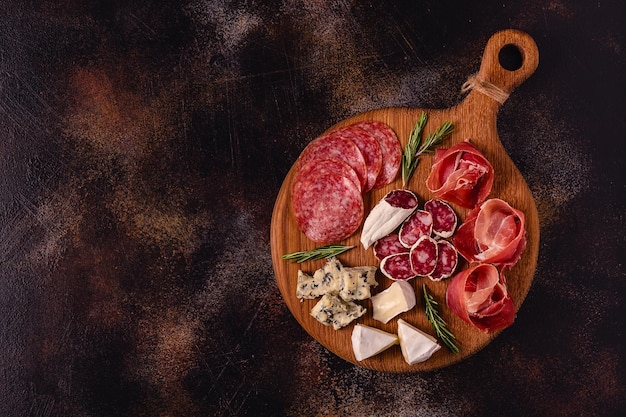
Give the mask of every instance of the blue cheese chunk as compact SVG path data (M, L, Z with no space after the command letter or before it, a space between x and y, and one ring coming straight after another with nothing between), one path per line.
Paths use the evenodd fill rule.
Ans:
M326 289L323 284L322 280L314 278L300 270L299 269L298 273L296 293L297 298L302 299L311 299L319 297L326 293Z
M342 275L343 267L339 261L333 257L327 261L323 268L319 269L311 276L300 270L298 272L298 278L296 292L296 296L301 299L311 299L319 297L329 293L338 293L342 285Z
M364 300L371 297L371 293L370 288L378 285L378 284L375 278L377 267L373 266L361 266L359 267L344 267L341 275L342 279L342 283L339 295L344 301L360 300Z
M296 296L301 299L310 299L319 297L328 294L332 294L339 295L344 301L363 300L371 297L371 293L370 288L378 285L375 276L377 267L370 266L345 267L335 258L333 257L328 260L324 266L316 271L312 276L300 270L298 272L298 279L296 291Z
M345 301L336 295L329 293L324 295L316 305L312 309L310 314L317 320L324 325L331 326L336 330L346 326L354 320L362 316L366 312L365 308L350 301Z

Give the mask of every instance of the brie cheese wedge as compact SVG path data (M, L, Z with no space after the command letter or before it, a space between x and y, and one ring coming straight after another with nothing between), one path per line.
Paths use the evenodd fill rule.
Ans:
M376 355L398 343L398 338L396 335L388 333L382 330L367 326L366 325L356 324L354 328L351 336L353 351L358 362Z
M398 323L398 334L401 350L405 361L410 365L425 361L430 358L433 354L441 348L434 337L418 329L399 318Z
M385 290L371 297L373 309L373 318L384 323L388 323L392 318L415 307L416 303L415 293L413 287L407 281L395 281Z

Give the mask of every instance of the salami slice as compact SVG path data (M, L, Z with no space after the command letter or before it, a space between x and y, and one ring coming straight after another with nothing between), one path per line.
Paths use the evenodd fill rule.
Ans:
M363 129L372 135L378 142L381 148L383 164L375 184L373 188L377 189L389 184L396 178L400 166L402 155L402 148L394 131L385 123L377 121L365 121L354 124Z
M298 170L311 160L316 159L337 159L345 162L355 171L359 179L362 188L367 184L367 169L364 157L356 144L349 139L338 136L327 135L316 138L308 144L302 152L297 162Z
M308 238L316 242L325 243L330 243L344 240L355 232L362 222L364 214L363 200L360 191L348 178L336 173L322 173L324 174L309 175L292 184L292 194L291 198L292 210L299 228Z
M440 237L445 238L451 237L457 227L457 217L455 212L448 204L441 200L433 200L435 199L425 202L424 209L432 214L433 222L433 228L432 230L434 234Z
M433 229L433 217L430 212L423 210L416 210L405 220L401 226L399 233L399 239L402 245L407 248L411 248L422 235L430 236Z
M428 276L433 273L437 264L438 252L437 242L429 236L421 236L418 240L411 248L410 253L410 259L411 267L415 275L422 276Z
M400 280L405 281L413 278L417 276L413 271L411 266L410 253L400 253L387 256L381 261L380 268L381 271L384 275L393 280Z
M354 170L347 164L345 162L338 159L312 159L300 167L294 177L292 182L296 182L303 178L312 175L327 173L337 173L351 180L361 192L361 185L358 176Z
M382 166L382 152L381 147L376 139L365 130L351 124L350 126L333 131L328 135L333 136L339 136L353 141L357 146L361 152L364 158L367 170L367 180L364 188L364 192L370 191L376 182Z
M403 253L408 253L409 251L400 241L397 234L390 234L376 241L373 246L373 251L376 258L381 261L386 257L394 254Z
M437 262L435 269L429 276L430 279L434 281L439 281L443 279L448 278L454 273L458 263L458 253L453 244L445 240L439 240L437 244L438 253Z

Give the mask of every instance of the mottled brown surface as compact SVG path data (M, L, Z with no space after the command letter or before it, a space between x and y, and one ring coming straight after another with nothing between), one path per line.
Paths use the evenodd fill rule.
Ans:
M617 416L625 412L624 367L624 178L624 7L620 1L481 2L479 6L453 2L257 1L89 1L23 2L0 0L0 275L0 416L352 416L375 415L428 416ZM541 54L539 70L504 104L497 119L500 138L534 193L541 221L541 243L535 280L514 324L474 357L446 369L415 375L383 374L351 365L325 350L298 326L279 295L271 266L269 231L272 206L285 174L308 141L338 121L367 110L395 106L446 108L459 102L459 87L476 68L486 40L496 31L510 26L533 35Z

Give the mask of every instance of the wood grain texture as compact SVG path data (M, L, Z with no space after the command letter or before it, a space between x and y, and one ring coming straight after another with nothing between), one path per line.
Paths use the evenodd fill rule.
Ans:
M298 269L311 273L323 265L324 260L293 264L281 259L282 254L319 247L300 232L290 211L290 186L295 170L293 165L285 179L277 197L272 217L271 238L272 260L279 289L290 311L303 328L326 348L348 361L373 370L398 373L425 371L444 367L460 361L484 348L498 333L484 333L462 321L445 307L445 292L448 280L433 282L425 278L411 280L418 296L418 306L398 317L432 334L432 329L424 314L421 290L424 283L439 303L442 315L457 338L461 352L453 355L445 346L429 360L421 364L409 365L403 359L398 345L372 358L359 362L355 360L350 341L353 325L336 331L319 323L310 316L310 310L318 300L298 300L295 295ZM429 133L448 119L454 123L455 131L442 145L447 148L468 138L494 166L495 178L490 197L501 198L524 213L526 220L527 246L520 260L506 275L510 293L518 312L531 286L537 262L539 243L539 219L533 196L524 179L501 144L497 131L497 113L501 104L480 92L473 90L457 106L447 109L390 108L374 110L357 115L332 126L330 130L363 120L375 120L385 122L394 129L403 147L407 141L411 130L423 110L430 116L423 132ZM509 94L534 72L538 64L538 52L536 44L528 34L514 30L504 30L493 35L486 45L478 75ZM346 266L378 265L371 249L364 251L359 242L360 230L341 243L358 246L338 258ZM424 184L432 164L432 156L424 156L421 161L408 187L418 195L421 207L425 201L433 197ZM522 66L514 71L505 70L498 61L498 53L506 45L515 45L522 54ZM363 195L366 214L389 191L403 187L400 177L384 188ZM393 333L397 333L397 319L385 324L372 320L370 300L360 303L369 310L366 315L355 322L365 324ZM379 284L374 293L387 289L391 282L378 271L377 278ZM464 219L468 210L452 205L460 219Z

